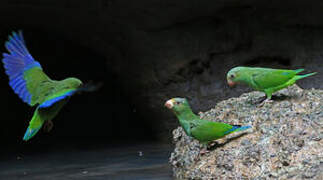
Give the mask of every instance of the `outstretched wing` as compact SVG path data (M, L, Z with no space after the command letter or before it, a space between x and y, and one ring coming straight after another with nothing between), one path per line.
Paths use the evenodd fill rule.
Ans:
M23 36L21 31L17 33L15 31L10 37L9 35L9 40L4 44L9 53L3 53L3 57L2 61L4 65L5 71L9 78L9 84L14 91L23 101L32 106L40 102L40 93L45 93L50 90L53 86L50 79L42 70L41 66L30 54L26 47ZM42 83L47 84L45 87Z
M256 70L251 74L253 82L255 83L258 89L265 89L279 86L287 82L295 76L298 72L297 71L299 70L293 70L273 69L262 69L260 70Z

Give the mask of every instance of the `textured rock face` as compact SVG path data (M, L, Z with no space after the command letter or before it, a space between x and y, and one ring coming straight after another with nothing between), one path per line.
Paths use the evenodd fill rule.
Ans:
M217 145L208 153L204 155L198 155L201 147L197 141L187 136L180 127L173 131L173 137L176 147L170 158L170 162L173 166L174 176L179 179L238 179L242 178L261 179L323 179L323 91L321 90L303 90L295 85L277 93L277 98L273 103L269 103L260 108L256 108L255 102L264 94L257 92L253 92L244 94L237 98L233 98L220 102L213 109L201 114L202 118L233 124L250 124L254 128L247 133L233 134L219 141Z

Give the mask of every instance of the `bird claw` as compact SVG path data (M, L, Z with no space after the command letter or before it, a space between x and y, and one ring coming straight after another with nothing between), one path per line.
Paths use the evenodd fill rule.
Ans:
M53 122L50 120L49 120L45 122L44 127L44 131L46 132L50 132L52 130L53 126Z
M204 155L210 152L210 150L211 152L213 148L219 145L220 144L216 141L212 142L208 143L210 144L206 144L201 147L204 147L200 150L199 154L201 155Z
M206 154L210 152L211 151L207 150L207 148L203 148L202 151L201 149L199 153L201 156Z
M215 146L215 144L218 144L215 142L211 142L208 146L208 148Z
M269 103L273 103L273 100L269 99L266 99L262 101L257 107L262 107L266 104Z
M201 118L203 116L203 112L199 111L201 112L198 112L198 114Z

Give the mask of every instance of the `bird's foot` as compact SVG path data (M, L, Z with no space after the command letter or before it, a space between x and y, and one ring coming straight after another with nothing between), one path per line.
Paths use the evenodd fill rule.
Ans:
M259 108L264 106L265 104L269 103L273 103L273 100L269 99L267 99L263 100L259 105L256 106L259 107Z
M49 132L52 130L53 126L53 122L50 120L49 120L45 122L44 127L44 131L48 133Z
M252 103L255 105L259 104L266 100L268 98L265 96L263 97L262 97L253 101Z
M217 141L212 141L214 142L211 142L207 144L203 144L202 150L201 148L199 155L200 154L201 155L204 155L208 153L216 148L220 145Z
M203 117L204 113L200 111L199 113L198 111L198 115L201 117Z
M207 148L206 146L205 148L201 149L199 153L200 156L201 154L201 156L206 154L210 152Z

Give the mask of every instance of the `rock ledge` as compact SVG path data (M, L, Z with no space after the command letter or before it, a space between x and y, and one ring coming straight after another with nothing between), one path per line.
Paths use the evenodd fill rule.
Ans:
M202 118L233 124L252 125L253 129L244 134L236 133L228 136L220 141L218 140L219 145L205 155L199 155L199 152L202 147L199 143L186 135L180 126L173 131L173 140L175 144L175 148L170 158L170 162L173 168L174 177L178 179L275 179L323 179L323 90L304 90L294 85L275 94L277 99L272 103L268 103L260 108L256 107L255 102L265 94L258 92L253 92L244 94L237 98L232 98L218 103L215 108L201 114Z

